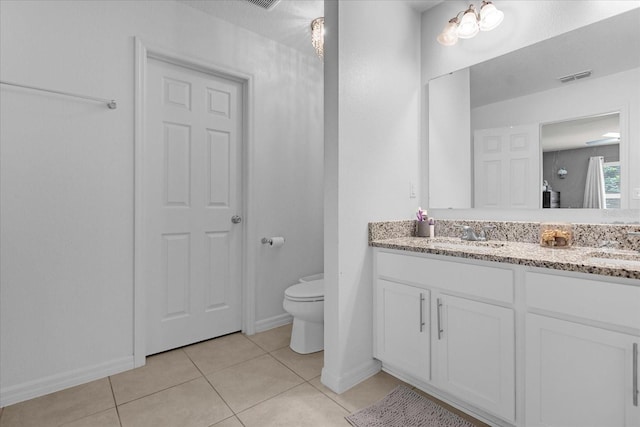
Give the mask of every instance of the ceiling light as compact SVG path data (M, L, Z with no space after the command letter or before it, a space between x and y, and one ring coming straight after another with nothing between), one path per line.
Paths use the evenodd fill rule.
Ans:
M318 17L311 22L311 41L317 55L321 59L323 59L324 53L324 36L325 32L324 27L324 17Z
M607 138L589 141L585 142L585 145L593 146L596 145L603 145L621 142L619 137L609 137L611 138Z
M474 37L481 31L490 31L497 27L502 21L504 17L504 13L496 8L491 1L483 1L480 10L479 14L475 11L475 6L472 4L464 11L459 12L456 16L449 21L437 38L437 41L444 46L451 46L457 43L458 38L466 39ZM461 19L458 18L462 15Z
M620 133L618 132L608 132L604 134L601 136L608 138L620 138Z

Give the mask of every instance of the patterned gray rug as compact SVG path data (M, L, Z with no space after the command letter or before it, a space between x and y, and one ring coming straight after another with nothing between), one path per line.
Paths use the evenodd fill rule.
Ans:
M473 427L471 423L403 385L399 385L379 402L345 417L347 421L356 427Z

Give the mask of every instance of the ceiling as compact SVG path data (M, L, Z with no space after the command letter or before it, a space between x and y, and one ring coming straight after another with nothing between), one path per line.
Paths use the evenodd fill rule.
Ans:
M267 10L243 0L176 0L206 13L254 32L267 38L289 46L306 53L315 54L310 42L310 24L313 19L324 15L324 0L281 0L271 10ZM445 0L394 0L405 2L418 12L422 12L444 1Z
M604 145L618 144L620 140L604 137L605 134L611 132L620 132L620 116L618 112L612 114L596 116L543 125L541 129L541 139L543 152L592 147ZM597 142L593 145L586 142Z
M570 85L578 85L592 78L597 78L635 68L640 67L640 8L612 17L470 67L471 93L471 107L473 108L538 92ZM589 141L600 141L599 145L605 144L603 134L610 132L620 132L619 114L604 116L597 116L550 124L543 126L541 136L543 151L551 151L591 147L596 146L585 144ZM584 79L561 83L557 78L586 70L592 70L592 76ZM611 140L607 144L618 143Z
M559 77L592 69L592 79L635 68L640 67L640 8L628 12L624 13L566 33L473 66L470 70L471 88L471 104L472 108L566 85L578 84L589 79L574 81L563 84L558 81Z

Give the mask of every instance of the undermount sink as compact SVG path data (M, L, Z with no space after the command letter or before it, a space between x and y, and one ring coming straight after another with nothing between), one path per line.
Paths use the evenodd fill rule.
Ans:
M626 252L594 251L585 255L587 262L595 264L603 264L621 266L627 266L640 267L640 253Z

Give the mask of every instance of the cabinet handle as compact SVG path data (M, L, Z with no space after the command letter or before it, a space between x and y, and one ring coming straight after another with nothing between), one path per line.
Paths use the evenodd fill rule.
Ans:
M442 303L440 298L438 298L437 301L437 321L438 335L438 339L439 341L442 337L443 330L441 324L442 326L441 315Z
M425 325L423 312L424 310L424 303L425 299L424 294L421 293L420 296L420 308L419 306L420 312L420 332L423 332L423 329Z
M638 344L634 342L633 347L633 392L632 390L633 396L633 405L637 407L638 405L638 396L639 392L638 385Z

